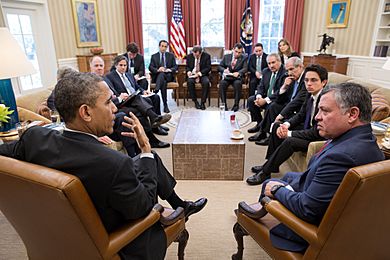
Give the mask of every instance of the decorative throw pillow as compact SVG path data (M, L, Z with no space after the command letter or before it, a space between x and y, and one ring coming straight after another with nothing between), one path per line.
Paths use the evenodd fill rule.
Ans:
M378 121L382 120L386 118L390 115L390 107L389 103L385 97L381 92L380 89L376 89L371 93L372 101L372 121Z

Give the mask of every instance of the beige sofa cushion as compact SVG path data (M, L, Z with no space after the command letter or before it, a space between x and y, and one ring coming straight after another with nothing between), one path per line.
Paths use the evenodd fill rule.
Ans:
M389 102L388 102L380 89L376 89L371 93L372 101L372 121L380 121L386 118L390 115L390 109Z
M38 112L37 110L38 108L42 103L47 101L47 99L51 93L52 92L52 88L47 88L49 89L43 89L19 96L16 98L16 102L18 107L22 107L36 113Z

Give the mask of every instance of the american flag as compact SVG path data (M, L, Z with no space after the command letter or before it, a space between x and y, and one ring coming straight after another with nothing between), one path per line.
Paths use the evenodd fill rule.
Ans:
M252 50L252 44L253 26L252 15L251 13L250 2L251 1L247 0L245 10L244 10L240 26L240 41L241 43L244 47L245 51L248 55L251 54Z
M185 34L184 27L184 23L179 0L174 0L173 14L170 26L170 45L171 51L173 51L177 59L178 58L184 58L186 54Z

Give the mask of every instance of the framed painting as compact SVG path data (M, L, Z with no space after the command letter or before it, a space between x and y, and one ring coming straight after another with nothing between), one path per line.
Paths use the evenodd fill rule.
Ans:
M76 35L77 47L95 47L101 45L99 25L99 20L97 6L97 0L71 0L75 30Z
M327 27L330 28L343 28L347 27L349 17L350 7L350 0L329 0L328 8L327 23Z

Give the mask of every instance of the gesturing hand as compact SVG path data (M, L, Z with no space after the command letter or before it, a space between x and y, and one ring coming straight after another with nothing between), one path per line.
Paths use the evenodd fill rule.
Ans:
M131 112L129 114L130 117L125 116L124 119L127 122L122 122L122 125L133 131L131 132L121 132L121 135L130 137L135 138L137 142L139 147L140 148L142 153L149 153L151 152L151 148L148 137L147 137L143 128L140 122L136 116Z

